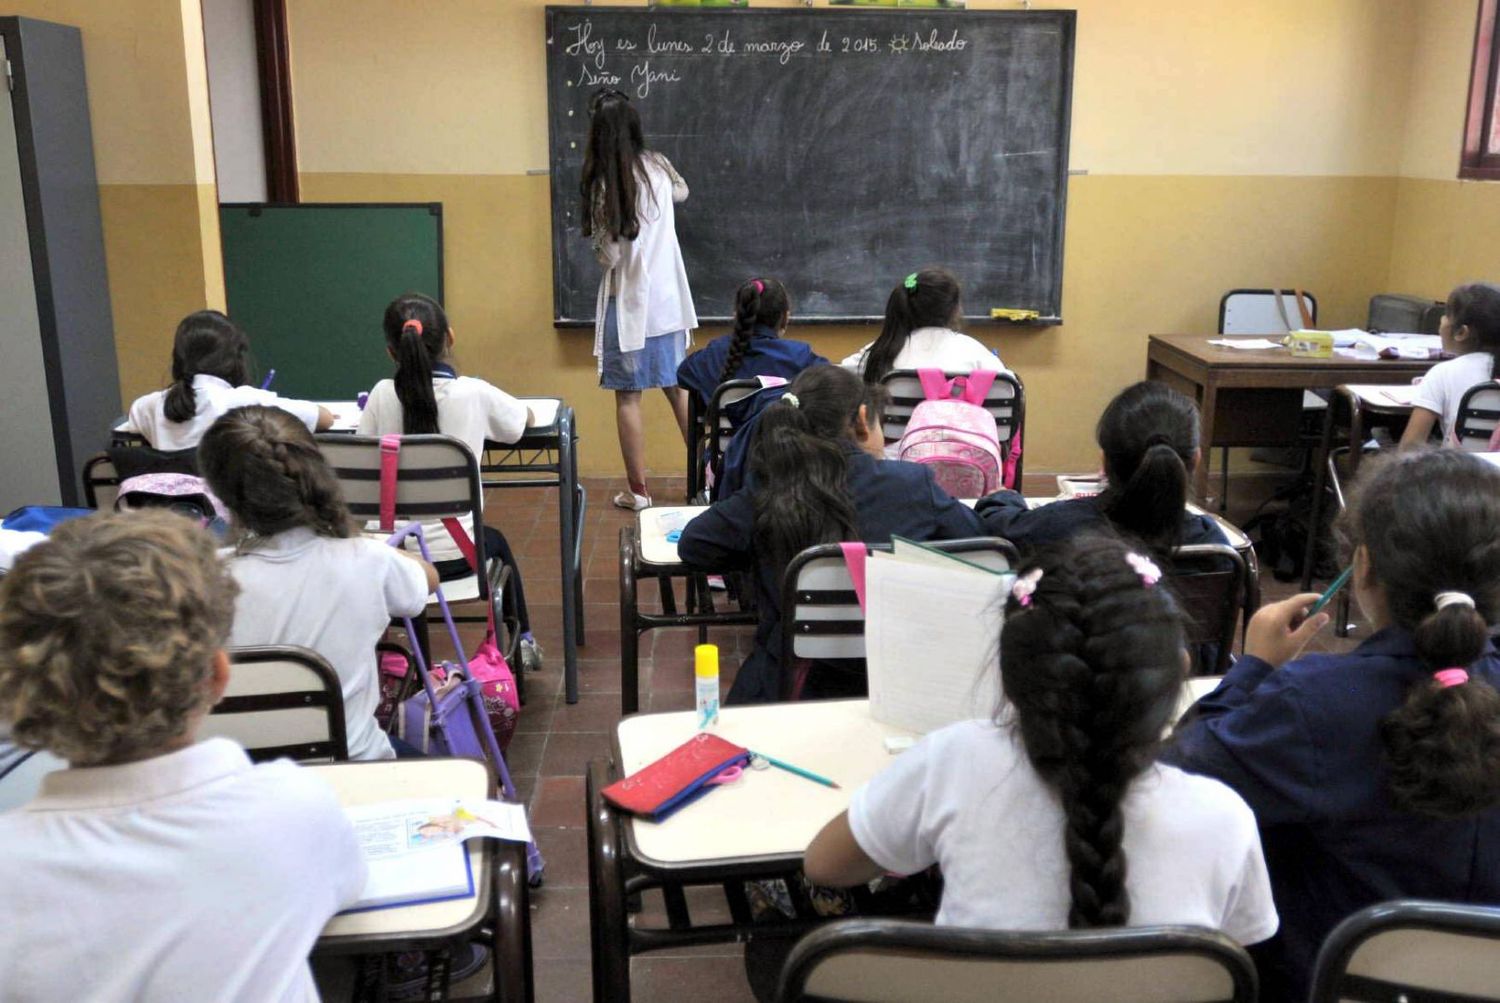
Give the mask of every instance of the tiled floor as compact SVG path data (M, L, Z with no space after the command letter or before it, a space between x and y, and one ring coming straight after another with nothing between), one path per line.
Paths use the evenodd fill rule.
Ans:
M555 497L549 488L491 491L487 500L487 521L504 529L524 569L533 627L547 654L545 670L527 677L527 702L507 758L547 862L545 885L533 894L532 911L537 999L571 1003L590 999L589 924L583 775L590 759L608 754L609 733L620 717L618 570L618 533L634 516L609 506L609 499L623 484L599 480L587 482L589 502L583 544L587 644L579 650L580 701L569 706L562 697L562 638ZM647 955L632 962L632 977L637 1000L705 1000L728 1003L752 1000L743 968L743 949L737 944ZM692 707L692 649L697 633L687 630L658 630L647 635L641 651L642 709L659 710ZM716 631L710 639L722 646L723 686L728 687L750 635L750 627ZM1296 585L1275 582L1268 573L1262 585L1267 602L1296 593ZM680 481L653 481L659 501L681 497ZM1321 649L1343 649L1358 641L1333 638L1331 628L1314 645ZM643 603L655 589L641 588ZM1236 509L1229 514L1242 517L1250 513Z

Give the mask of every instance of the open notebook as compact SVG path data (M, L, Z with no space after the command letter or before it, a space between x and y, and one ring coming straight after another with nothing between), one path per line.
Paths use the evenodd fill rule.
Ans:
M896 538L891 553L871 553L866 566L866 654L871 713L876 720L922 734L956 721L992 716L999 702L998 647L1005 595L1014 577L1010 571L997 571L972 559Z

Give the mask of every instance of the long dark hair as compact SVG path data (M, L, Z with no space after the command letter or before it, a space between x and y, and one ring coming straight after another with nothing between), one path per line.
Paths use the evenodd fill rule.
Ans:
M397 365L394 381L396 393L402 407L403 434L437 433L439 429L437 404L433 386L433 364L442 359L447 350L449 322L441 306L434 299L418 293L406 293L391 302L384 313L383 326L387 347L395 357Z
M354 528L336 478L306 427L288 412L274 407L250 406L232 409L214 422L198 445L199 468L212 491L227 505L241 534L263 538L299 527L310 527L320 536L342 538L354 535Z
M1492 354L1491 379L1500 379L1500 286L1490 283L1476 282L1458 286L1450 292L1445 311L1453 327L1469 326L1474 335L1479 348Z
M783 284L774 278L753 278L738 289L735 298L735 325L728 355L716 381L719 385L734 377L749 347L757 325L779 329L790 314L790 298Z
M1348 546L1364 546L1372 575L1383 587L1391 619L1413 634L1418 656L1427 673L1408 690L1404 703L1382 720L1381 731L1393 800L1402 810L1444 818L1459 817L1500 805L1500 693L1478 675L1459 685L1444 686L1429 674L1447 668L1465 668L1480 659L1488 648L1488 627L1500 609L1500 471L1460 450L1429 450L1383 458L1361 470L1360 482L1339 525ZM1474 604L1460 601L1437 609L1438 596L1445 592L1464 593Z
M625 94L617 90L601 90L590 101L590 132L585 152L580 185L582 233L591 237L600 226L609 238L633 240L639 235L640 224L637 179L645 176L643 158L647 151L639 115Z
M1003 689L1028 758L1044 782L1058 794L1065 820L1063 842L1070 869L1069 928L1124 926L1130 919L1122 805L1132 781L1153 764L1161 738L1174 713L1183 678L1183 616L1164 584L1148 585L1142 573L1145 557L1114 538L1083 536L1039 551L1019 571L1020 582L1040 573L1028 598L1009 597L1000 642L1000 673Z
M962 317L961 286L952 274L942 268L926 268L912 274L894 288L888 299L881 333L871 346L864 361L863 376L866 382L877 383L894 368L894 362L912 332L923 327L956 327Z
M1126 388L1111 401L1099 419L1095 435L1103 454L1107 484L1099 499L1100 508L1117 528L1134 535L1163 557L1180 542L1189 478L1199 441L1199 416L1194 402L1160 382L1143 381Z
M855 539L856 514L846 486L848 440L862 404L871 428L878 431L883 391L864 383L850 371L836 366L817 366L799 373L782 399L769 406L759 418L750 455L750 468L754 481L754 542L756 549L780 570L799 552L815 544Z
M178 324L174 338L172 361L172 383L165 393L162 412L168 420L181 423L189 420L196 415L196 398L192 383L194 376L201 374L216 376L235 386L244 385L249 380L248 338L225 314L216 310L201 310L188 315Z

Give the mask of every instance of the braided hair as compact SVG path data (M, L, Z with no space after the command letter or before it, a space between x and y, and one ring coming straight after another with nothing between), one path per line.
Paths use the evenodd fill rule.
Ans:
M1146 583L1161 573L1148 560L1114 537L1084 536L1040 551L1020 571L1017 583L1030 583L1030 594L1018 587L1008 600L1000 647L1001 683L1029 762L1060 800L1065 820L1063 842L1070 869L1070 929L1124 925L1129 921L1123 803L1131 783L1153 764L1162 735L1173 716L1184 675L1184 617L1165 586Z
M335 477L306 427L290 413L274 407L248 406L230 410L211 426L198 446L198 465L210 488L231 510L236 527L247 538L265 538L298 527L309 527L322 537L344 538L354 535L354 526Z
M740 287L735 296L735 325L728 355L715 383L721 384L735 377L750 345L757 327L762 326L780 330L790 316L790 299L786 289L780 281L772 278L753 278Z

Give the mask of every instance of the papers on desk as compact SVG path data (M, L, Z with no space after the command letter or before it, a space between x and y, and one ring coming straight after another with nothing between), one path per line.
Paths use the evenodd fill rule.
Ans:
M1351 384L1346 388L1363 402L1378 407L1412 407L1419 386L1412 384L1394 384L1390 385L1376 384Z
M1346 357L1360 359L1393 358L1424 360L1431 358L1442 349L1441 338L1437 335L1391 333L1373 334L1357 329L1334 332L1335 351Z
M321 401L315 402L332 413L334 418L330 431L350 433L357 431L362 412L356 400L342 400L340 401Z
M871 715L876 721L922 734L956 721L992 716L998 704L998 644L1004 597L1014 575L984 568L961 557L896 539L891 553L871 553L866 566L866 652Z
M532 413L533 419L529 426L533 428L545 428L554 425L557 420L557 413L561 404L561 400L557 398L519 398L520 402L525 404Z
M353 912L466 897L475 894L472 873L465 840L484 836L528 843L530 834L523 806L504 802L449 799L395 801L346 807L368 866L368 879L358 902L346 912Z
M1280 342L1258 337L1244 337L1211 338L1208 343L1216 346L1244 350L1257 350L1278 349L1283 347Z

